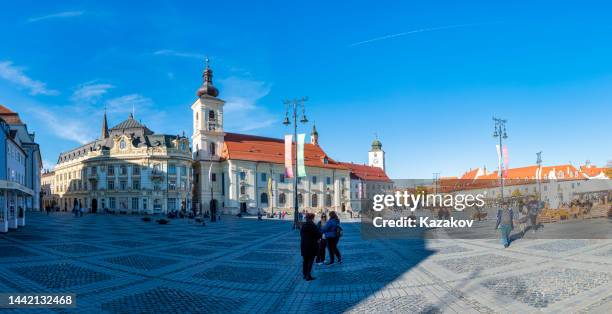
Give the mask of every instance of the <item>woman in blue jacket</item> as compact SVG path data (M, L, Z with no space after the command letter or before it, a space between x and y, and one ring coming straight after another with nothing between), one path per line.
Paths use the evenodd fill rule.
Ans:
M342 261L341 255L337 247L338 243L341 233L340 221L335 211L331 211L329 214L329 219L325 225L323 226L321 230L327 242L328 249L330 258L330 261L324 265L330 265L334 264L334 260L336 256L340 264Z

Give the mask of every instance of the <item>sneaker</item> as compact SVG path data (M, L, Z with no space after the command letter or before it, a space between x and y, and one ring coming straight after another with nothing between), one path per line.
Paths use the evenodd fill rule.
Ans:
M327 262L323 264L329 266L335 264L332 262Z
M339 258L338 263L342 263L343 262L341 258L340 260Z
M322 262L316 262L315 264L320 266L321 265L325 264Z

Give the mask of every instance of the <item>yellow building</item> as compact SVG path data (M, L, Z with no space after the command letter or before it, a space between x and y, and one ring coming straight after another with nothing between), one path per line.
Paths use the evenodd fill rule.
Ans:
M156 134L144 125L135 120L132 114L124 121L109 130L107 126L107 119L105 114L100 138L71 150L61 153L55 167L51 192L61 211L70 211L77 207L90 212L106 212L135 213L139 212L156 213L163 213L184 208L190 208L191 196L192 161L189 141L185 136Z

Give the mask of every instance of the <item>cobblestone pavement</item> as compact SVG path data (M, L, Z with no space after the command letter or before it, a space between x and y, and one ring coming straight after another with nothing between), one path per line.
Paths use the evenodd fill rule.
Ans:
M221 222L209 223L204 227L178 219L167 225L144 222L137 216L86 215L80 219L64 214L42 215L33 213L26 227L0 236L0 292L64 292L77 294L77 308L56 312L100 313L291 313L295 312L318 313L415 313L454 313L605 312L612 313L612 240L517 240L506 250L494 240L362 240L358 223L344 223L345 234L339 245L345 262L331 266L315 266L313 283L302 281L298 236L287 221L244 219L224 217ZM47 309L28 310L38 313L55 313ZM0 308L0 312L19 312Z

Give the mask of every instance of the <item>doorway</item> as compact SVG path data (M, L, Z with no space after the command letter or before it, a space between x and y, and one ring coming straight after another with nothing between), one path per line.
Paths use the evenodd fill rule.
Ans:
M246 202L241 202L240 205L240 212L242 213L246 213L247 211L247 206Z
M97 213L98 203L97 204L97 199L93 199L91 205L91 212L93 213Z

